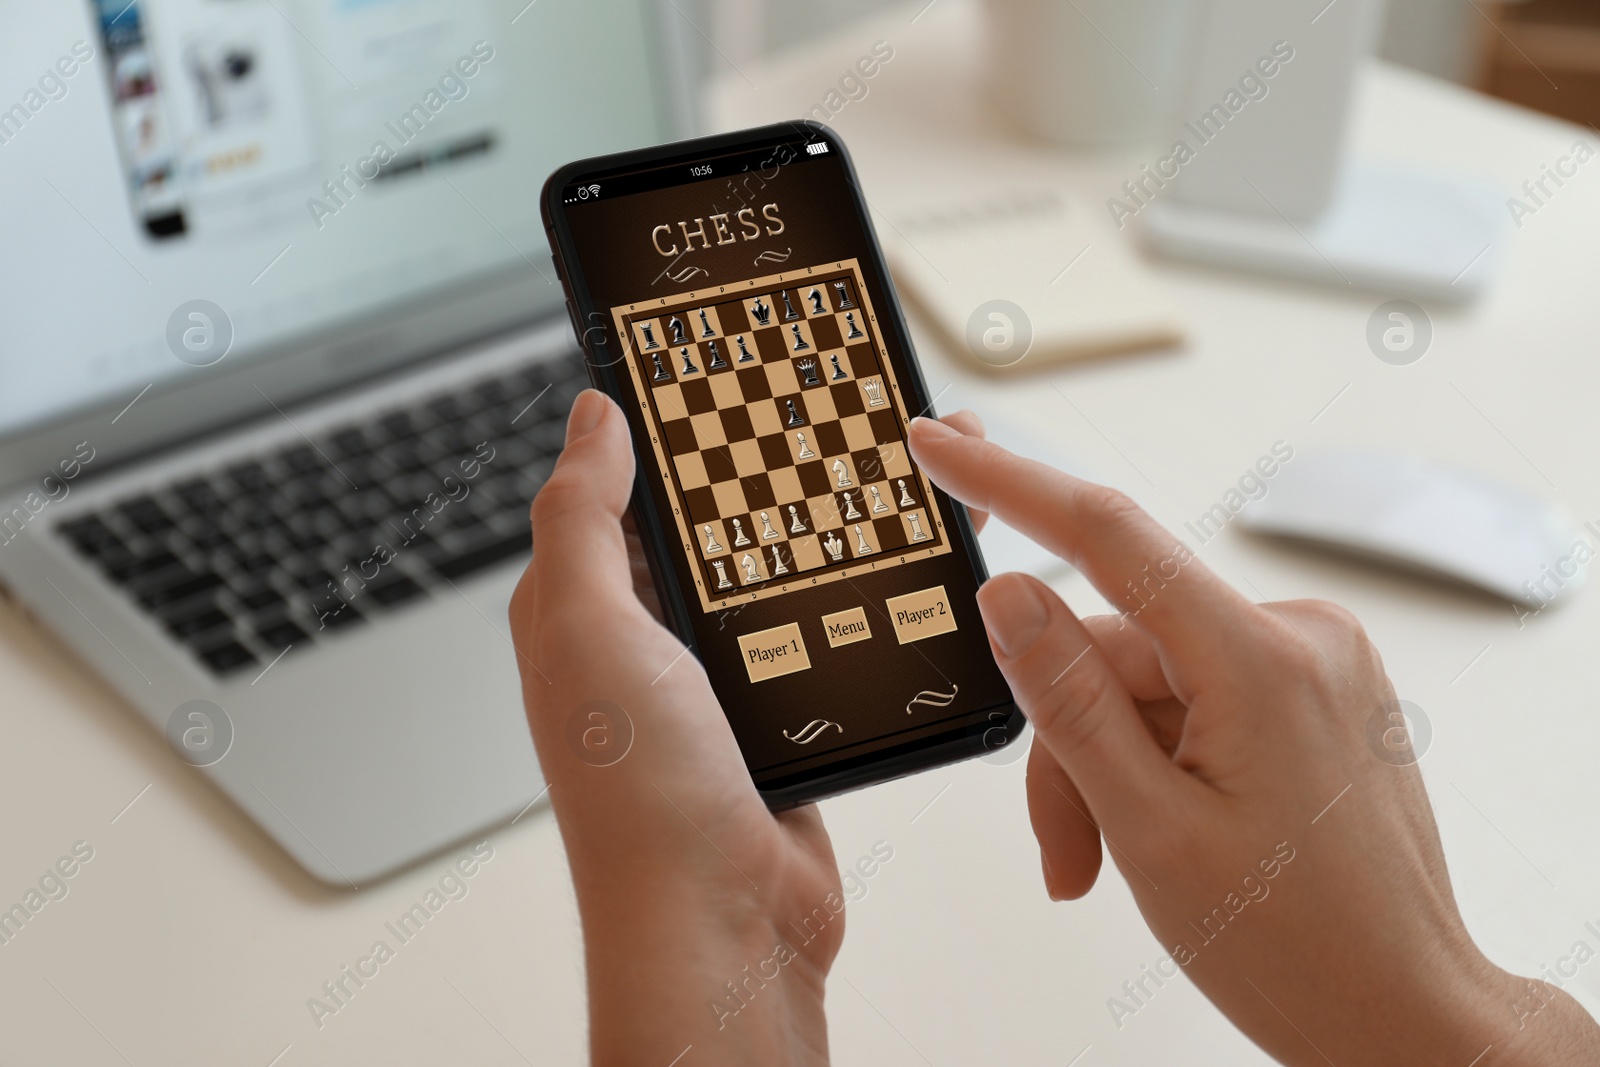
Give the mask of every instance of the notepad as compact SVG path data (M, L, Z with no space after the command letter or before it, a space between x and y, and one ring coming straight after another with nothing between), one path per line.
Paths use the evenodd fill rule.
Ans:
M977 365L1004 374L1024 373L1070 360L1179 344L1184 335L1161 287L1140 262L1126 235L1118 232L1101 211L1057 189L1036 189L978 196L945 196L899 207L880 230L901 297L935 326L949 347Z

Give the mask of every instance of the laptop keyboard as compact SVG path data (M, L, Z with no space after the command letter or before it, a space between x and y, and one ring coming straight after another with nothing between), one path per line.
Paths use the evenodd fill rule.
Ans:
M476 380L255 457L174 481L153 492L140 492L56 528L75 548L218 676L262 668L284 653L311 647L333 631L350 629L421 600L459 580L531 549L527 506L552 469L563 442L565 417L588 379L582 359L576 354Z

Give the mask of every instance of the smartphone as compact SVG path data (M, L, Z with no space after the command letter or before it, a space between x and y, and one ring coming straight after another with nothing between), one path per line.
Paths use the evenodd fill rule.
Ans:
M541 213L594 385L614 398L628 416L638 461L633 510L666 620L704 665L757 787L772 809L788 807L1001 748L1016 741L1024 721L990 651L974 596L987 575L967 512L932 484L907 450L908 425L933 409L850 157L836 133L815 122L799 121L570 163L554 173L543 188Z

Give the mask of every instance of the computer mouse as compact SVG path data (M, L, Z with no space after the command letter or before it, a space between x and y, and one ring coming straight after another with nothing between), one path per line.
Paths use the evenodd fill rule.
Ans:
M1521 490L1414 457L1365 453L1341 453L1297 457L1281 466L1275 477L1260 480L1267 492L1238 511L1240 525L1253 532L1292 538L1383 563L1464 582L1519 604L1540 608L1572 594L1583 583L1586 563L1600 545L1600 530L1581 531L1563 510Z

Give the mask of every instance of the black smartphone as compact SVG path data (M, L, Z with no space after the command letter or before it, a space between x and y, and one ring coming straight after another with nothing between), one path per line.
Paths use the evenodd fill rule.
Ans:
M570 163L544 185L541 212L594 385L616 399L629 418L639 466L632 507L667 621L701 660L730 722L754 781L771 808L784 808L1001 748L1018 737L1024 721L989 648L974 596L986 573L968 515L924 476L906 447L909 422L933 410L850 158L837 134L818 123L799 121Z

